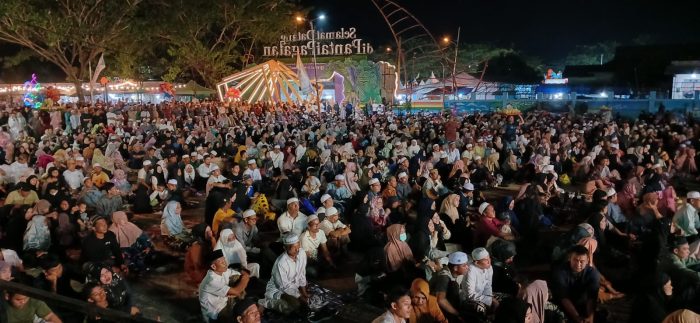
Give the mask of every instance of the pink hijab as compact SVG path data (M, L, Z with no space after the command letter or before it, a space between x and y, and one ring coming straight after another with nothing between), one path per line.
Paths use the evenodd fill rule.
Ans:
M405 262L413 262L414 260L412 252L410 248L406 242L400 240L401 228L404 226L400 224L393 224L387 228L387 232L386 232L388 241L384 249L386 257L387 268L389 272L397 272Z
M122 211L118 211L113 213L112 218L113 222L109 229L110 231L114 232L116 236L121 248L127 248L132 246L143 232L141 229L134 224L128 221L126 213Z

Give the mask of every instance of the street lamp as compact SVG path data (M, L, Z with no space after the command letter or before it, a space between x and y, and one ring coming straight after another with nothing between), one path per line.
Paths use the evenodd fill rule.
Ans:
M319 116L322 112L321 107L321 100L320 96L319 89L317 74L317 69L316 50L317 46L315 38L316 32L314 26L314 21L321 20L325 20L325 14L320 14L317 18L311 19L306 19L300 16L296 16L296 21L300 23L306 20L308 20L312 33L312 45L313 43L312 53L314 69L314 74L315 86L316 98L318 107Z
M443 42L447 45L454 44L455 46L455 51L453 65L453 71L452 75L453 83L453 100L455 97L455 95L457 91L456 88L456 70L458 55L459 45L459 41L461 29L461 25L458 29L456 41L451 41L449 37L445 36L444 38L443 36ZM444 80L443 78L443 82L444 84Z

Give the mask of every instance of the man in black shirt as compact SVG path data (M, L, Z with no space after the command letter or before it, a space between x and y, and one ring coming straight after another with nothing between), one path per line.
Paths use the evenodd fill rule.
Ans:
M93 219L94 231L87 236L83 240L81 257L83 262L89 261L95 263L100 263L111 266L115 269L126 270L120 246L113 232L108 230L107 219L97 216Z
M454 252L448 256L449 261L448 266L444 268L432 277L430 284L430 292L436 296L438 304L445 316L451 322L458 322L462 321L460 311L461 306L460 301L460 291L463 285L466 292L466 275L469 270L469 262L467 254L463 252Z
M569 261L560 268L554 271L551 281L551 289L555 303L563 310L570 322L583 323L593 323L600 281L600 275L597 270L589 265L589 252L585 246L576 245L569 252Z

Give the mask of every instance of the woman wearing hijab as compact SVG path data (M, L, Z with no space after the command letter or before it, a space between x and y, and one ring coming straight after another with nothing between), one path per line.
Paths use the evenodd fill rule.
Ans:
M412 282L410 291L411 299L411 311L408 323L447 323L447 320L442 312L435 296L431 295L428 282L422 278L417 278Z
M244 247L236 237L234 233L231 229L224 229L221 234L215 246L214 250L222 250L223 253L229 267L236 267L238 266L249 271L252 277L259 277L260 266L256 263L249 263L247 260L247 255Z
M385 258L385 269L388 277L386 282L390 285L394 283L405 281L416 277L416 263L414 259L413 254L408 244L406 243L407 237L404 226L400 224L392 224L387 229L387 243L384 248Z
M95 148L93 154L92 161L92 165L99 164L105 170L110 172L111 174L114 170L114 161L112 158L108 158L102 153L101 149L97 148Z
M182 209L180 203L175 201L169 201L166 205L163 211L161 222L161 234L167 236L172 239L181 247L189 245L194 240L191 234L184 226L181 216Z
M505 195L496 206L496 211L498 215L507 214L512 223L512 226L516 228L516 230L520 230L520 222L518 217L514 210L515 206L515 201L513 197L509 195Z
M111 181L120 192L122 196L126 196L130 194L132 190L132 187L127 178L125 171L121 169L116 169L113 174L113 177Z
M546 282L542 280L537 280L520 289L519 298L526 302L529 306L528 314L526 316L525 322L530 323L544 323L545 317L545 310L549 297L549 290Z
M700 315L690 310L684 309L675 311L670 314L664 319L662 323L695 323L700 322Z
M80 227L77 221L77 218L73 216L73 211L70 200L63 198L58 203L58 226L54 230L54 235L56 244L65 247L73 246L72 245L79 240L78 232L80 231Z
M29 217L27 227L24 234L23 245L23 250L35 250L48 251L51 245L51 239L50 230L48 224L48 219L45 215L49 212L50 204L47 200L39 200L33 208L33 212L26 212L25 217Z
M635 299L630 312L630 322L641 323L650 323L661 322L668 315L670 307L670 301L673 294L673 288L670 277L666 273L658 272L655 276L651 283L649 283L644 292Z
M130 313L132 316L137 314L141 311L134 305L134 301L132 293L126 281L109 267L98 264L89 263L88 268L89 268L86 283L95 283L102 287L106 293L110 308Z
M123 255L128 262L129 269L135 271L139 272L146 269L146 261L153 247L153 245L148 236L136 225L128 221L127 214L122 211L113 212L112 219L112 223L108 230L115 234Z

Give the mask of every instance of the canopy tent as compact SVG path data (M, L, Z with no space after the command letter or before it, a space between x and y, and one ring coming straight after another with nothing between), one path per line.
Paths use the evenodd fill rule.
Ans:
M238 89L239 98L249 103L263 101L285 102L290 103L302 101L303 97L299 90L300 86L299 79L296 73L283 63L275 60L271 60L226 77L217 86L219 96L222 101L228 98L229 89L234 88Z
M176 95L191 96L198 96L196 95L204 96L208 96L214 93L215 91L200 85L195 82L196 81L191 80L182 87L176 87L175 90Z

